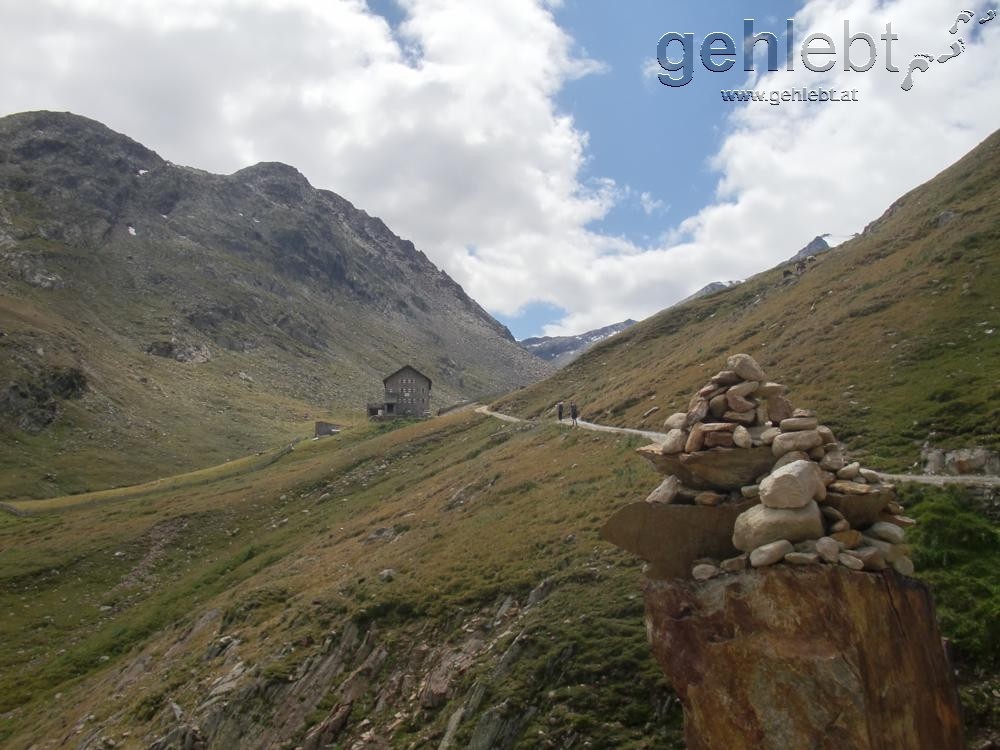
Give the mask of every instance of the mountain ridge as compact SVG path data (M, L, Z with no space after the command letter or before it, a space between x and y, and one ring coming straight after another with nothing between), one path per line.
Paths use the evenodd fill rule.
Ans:
M435 407L524 386L551 371L548 365L520 349L509 332L409 241L396 236L384 223L331 191L315 189L295 167L266 161L223 176L173 164L146 147L94 121L67 113L33 112L0 118L0 327L5 358L0 365L0 385L13 395L0 400L0 442L16 454L9 464L20 476L0 483L0 493L48 495L93 488L87 461L66 458L66 446L96 459L102 446L128 450L136 460L122 464L122 483L220 461L301 435L311 418L351 419L363 413L364 400L380 396L382 376L409 362L433 378ZM81 372L89 385L74 399L61 399L45 388L60 368Z
M594 345L607 338L634 325L637 321L630 318L624 321L588 331L584 333L570 336L552 336L530 337L520 341L519 345L541 359L552 363L558 367L564 366Z

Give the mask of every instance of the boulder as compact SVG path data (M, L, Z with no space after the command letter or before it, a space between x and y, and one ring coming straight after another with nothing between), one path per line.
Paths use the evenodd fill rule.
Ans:
M843 453L837 448L831 450L827 450L819 464L823 470L831 472L836 472L845 466L845 459Z
M748 552L771 542L786 539L793 543L822 536L824 532L821 514L815 501L810 501L805 507L794 509L781 509L769 508L763 505L756 505L744 511L736 518L733 530L732 543L739 550Z
M666 438L663 443L662 448L664 453L673 454L680 453L684 451L687 443L688 435L683 429L675 428L669 431Z
M738 556L724 560L720 565L721 569L725 572L736 572L744 570L748 567L749 557L747 554L742 554Z
M767 406L771 421L779 423L784 419L791 418L794 412L794 408L788 399L780 395L771 397L766 400Z
M842 565L852 570L861 570L865 567L863 561L856 557L846 553L840 553L838 557L838 562Z
M781 432L779 428L775 427L770 427L762 430L759 438L761 443L768 446L772 445L774 440Z
M787 465L799 461L809 461L809 457L808 454L800 451L792 451L783 455L783 456L776 460L771 470L774 471Z
M691 428L686 440L683 452L690 453L700 451L704 446L704 431L701 423L696 423Z
M663 453L659 445L654 444L638 449L638 453L651 462L664 475L675 474L684 485L697 489L737 490L746 485L755 483L755 478L769 471L773 462L773 457L769 448L762 446L748 449L736 448L716 448L711 450L671 455Z
M863 536L860 531L853 529L847 529L849 530L837 531L829 535L844 549L852 549L860 546L863 540Z
M730 409L735 412L751 412L756 410L756 404L743 396L735 394L731 388L725 395ZM754 419L756 415L754 412Z
M628 504L612 516L601 529L601 538L647 561L646 576L652 578L683 578L688 576L695 561L707 557L719 559L735 556L739 552L732 543L733 526L737 517L749 504L721 506L717 508L707 508L696 505L653 505L643 502Z
M854 462L845 466L836 472L836 474L839 479L852 480L859 476L860 472L860 465L858 462Z
M816 551L820 558L826 562L831 563L837 563L841 549L840 544L834 539L830 537L820 537L816 542Z
M884 570L887 565L880 551L875 548L866 546L855 549L850 549L843 551L847 554L857 557L862 563L864 570L875 571Z
M783 432L775 437L772 443L772 449L774 456L778 458L791 451L808 451L820 446L822 441L816 430L804 430L806 431L787 432Z
M795 508L804 507L811 500L823 500L826 495L826 488L821 481L818 467L812 461L795 461L773 471L760 485L760 496L762 504L774 508Z
M749 560L751 566L755 568L769 566L777 563L783 560L786 555L794 551L793 545L788 540L778 540L754 549L750 554Z
M668 417L664 422L664 430L682 429L686 426L687 416L687 412L677 412Z
M684 737L687 750L788 750L794 748L880 750L963 750L961 714L952 669L944 649L927 585L889 571L861 575L838 565L783 565L761 570L748 570L705 581L644 581L647 633L655 658L680 699L684 712Z
M682 485L681 481L675 476L667 476L661 483L661 484L649 494L644 502L655 504L670 504L674 502L677 497Z
M721 394L711 399L709 403L709 411L712 417L717 418L721 418L729 409L728 401L725 394Z
M708 580L719 575L721 571L717 566L709 564L698 564L693 567L692 572L692 578L695 580Z
M704 399L698 399L688 411L687 415L686 426L689 427L703 420L708 414L708 402Z
M749 355L744 353L740 353L730 356L727 360L727 369L732 371L743 380L762 382L766 379L763 371L759 364Z
M914 565L912 561L909 557L904 556L897 559L892 563L894 570L903 575L909 577L913 576L914 572Z
M752 425L756 420L756 411L752 409L748 411L739 411L731 410L724 413L723 418L747 426Z
M733 432L733 441L737 448L748 448L752 447L752 438L750 433L745 426L739 425Z
M850 523L853 528L864 528L879 521L882 513L893 495L884 489L882 491L860 495L848 495L833 491L828 491L826 504L837 509Z
M756 381L745 381L734 385L729 388L726 393L731 395L745 397L755 392L758 388L760 384Z
M756 394L760 397L765 398L770 398L776 396L784 395L787 391L787 387L781 384L770 382L765 382L760 384L756 390Z
M781 420L779 424L780 429L784 432L789 432L811 430L817 430L818 426L818 421L814 418L791 417Z
M716 492L710 491L705 491L696 495L694 499L695 504L697 505L709 507L715 507L723 503L726 499L726 497Z
M704 439L704 448L723 447L735 447L733 432L712 431L705 434Z
M721 371L711 378L711 381L721 386L728 386L740 383L741 377L731 370Z
M905 541L905 532L900 526L890 523L880 521L875 523L865 531L866 535L873 537L892 544L903 544Z
M819 564L819 555L815 552L806 552L794 551L785 555L784 562L795 565L802 565Z

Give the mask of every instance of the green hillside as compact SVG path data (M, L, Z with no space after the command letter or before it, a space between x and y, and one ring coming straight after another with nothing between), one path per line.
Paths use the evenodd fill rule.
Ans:
M898 470L913 466L925 441L948 448L976 445L1000 448L1000 180L1000 132L936 178L901 198L861 235L797 269L791 262L758 275L739 285L659 313L599 345L553 377L500 400L494 407L521 416L540 416L560 399L577 401L585 419L608 424L657 428L669 413L687 408L687 398L713 374L727 355L740 350L754 355L771 378L789 385L793 401L816 409L859 458L877 468ZM644 420L643 415L654 407L660 408Z
M634 452L638 439L528 423L513 425L469 412L397 428L363 426L334 438L304 443L265 466L253 461L151 487L92 498L21 504L39 515L0 515L0 742L17 749L45 740L82 747L148 747L158 738L200 737L211 747L298 747L319 727L334 747L349 747L366 736L385 748L439 747L450 727L453 748L682 748L679 706L652 660L645 638L639 562L598 540L598 529L615 509L646 494L659 478ZM959 493L906 489L902 499L925 524L917 538L917 561L935 586L945 629L958 656L970 728L978 735L999 728L990 691L997 689L997 586L997 525L982 520L972 499Z
M349 423L363 417L365 401L381 397L381 378L409 362L433 379L432 400L434 408L503 392L545 376L552 368L518 347L510 333L409 242L335 193L314 189L294 167L266 162L224 176L173 164L142 145L91 120L65 113L31 112L0 118L0 498L54 496L132 483L215 464L290 440L317 419Z

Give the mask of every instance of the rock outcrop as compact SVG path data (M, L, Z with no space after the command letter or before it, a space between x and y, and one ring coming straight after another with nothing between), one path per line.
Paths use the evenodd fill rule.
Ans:
M853 572L842 566L812 566L752 570L703 582L648 580L644 583L648 631L654 655L681 699L685 714L685 737L688 750L786 750L792 748L871 750L958 750L964 747L957 693L935 619L930 593L923 584L890 571L873 574Z
M666 419L667 440L637 451L666 477L647 499L621 508L602 528L603 538L645 559L647 628L653 651L683 702L688 750L827 748L956 750L963 746L957 695L926 587L908 577L914 572L903 530L916 522L902 514L893 486L883 482L877 473L848 462L832 431L810 410L794 408L783 385L769 382L759 364L746 354L738 354L691 399L687 409Z

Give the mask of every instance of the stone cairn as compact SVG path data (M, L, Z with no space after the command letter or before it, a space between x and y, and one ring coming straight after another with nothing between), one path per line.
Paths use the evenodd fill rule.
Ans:
M854 570L879 571L890 566L900 573L912 576L913 568L903 530L916 522L903 515L893 485L883 483L877 473L845 460L844 450L829 427L819 424L814 411L795 408L786 396L786 386L768 381L759 364L747 354L736 354L727 359L727 366L693 396L687 412L675 413L666 420L667 437L663 443L639 451L667 476L645 501L652 504L686 504L719 508L746 507L735 518L731 544L742 554L722 560L695 559L691 573L696 580L706 580L723 574L782 563L795 565L836 564Z

